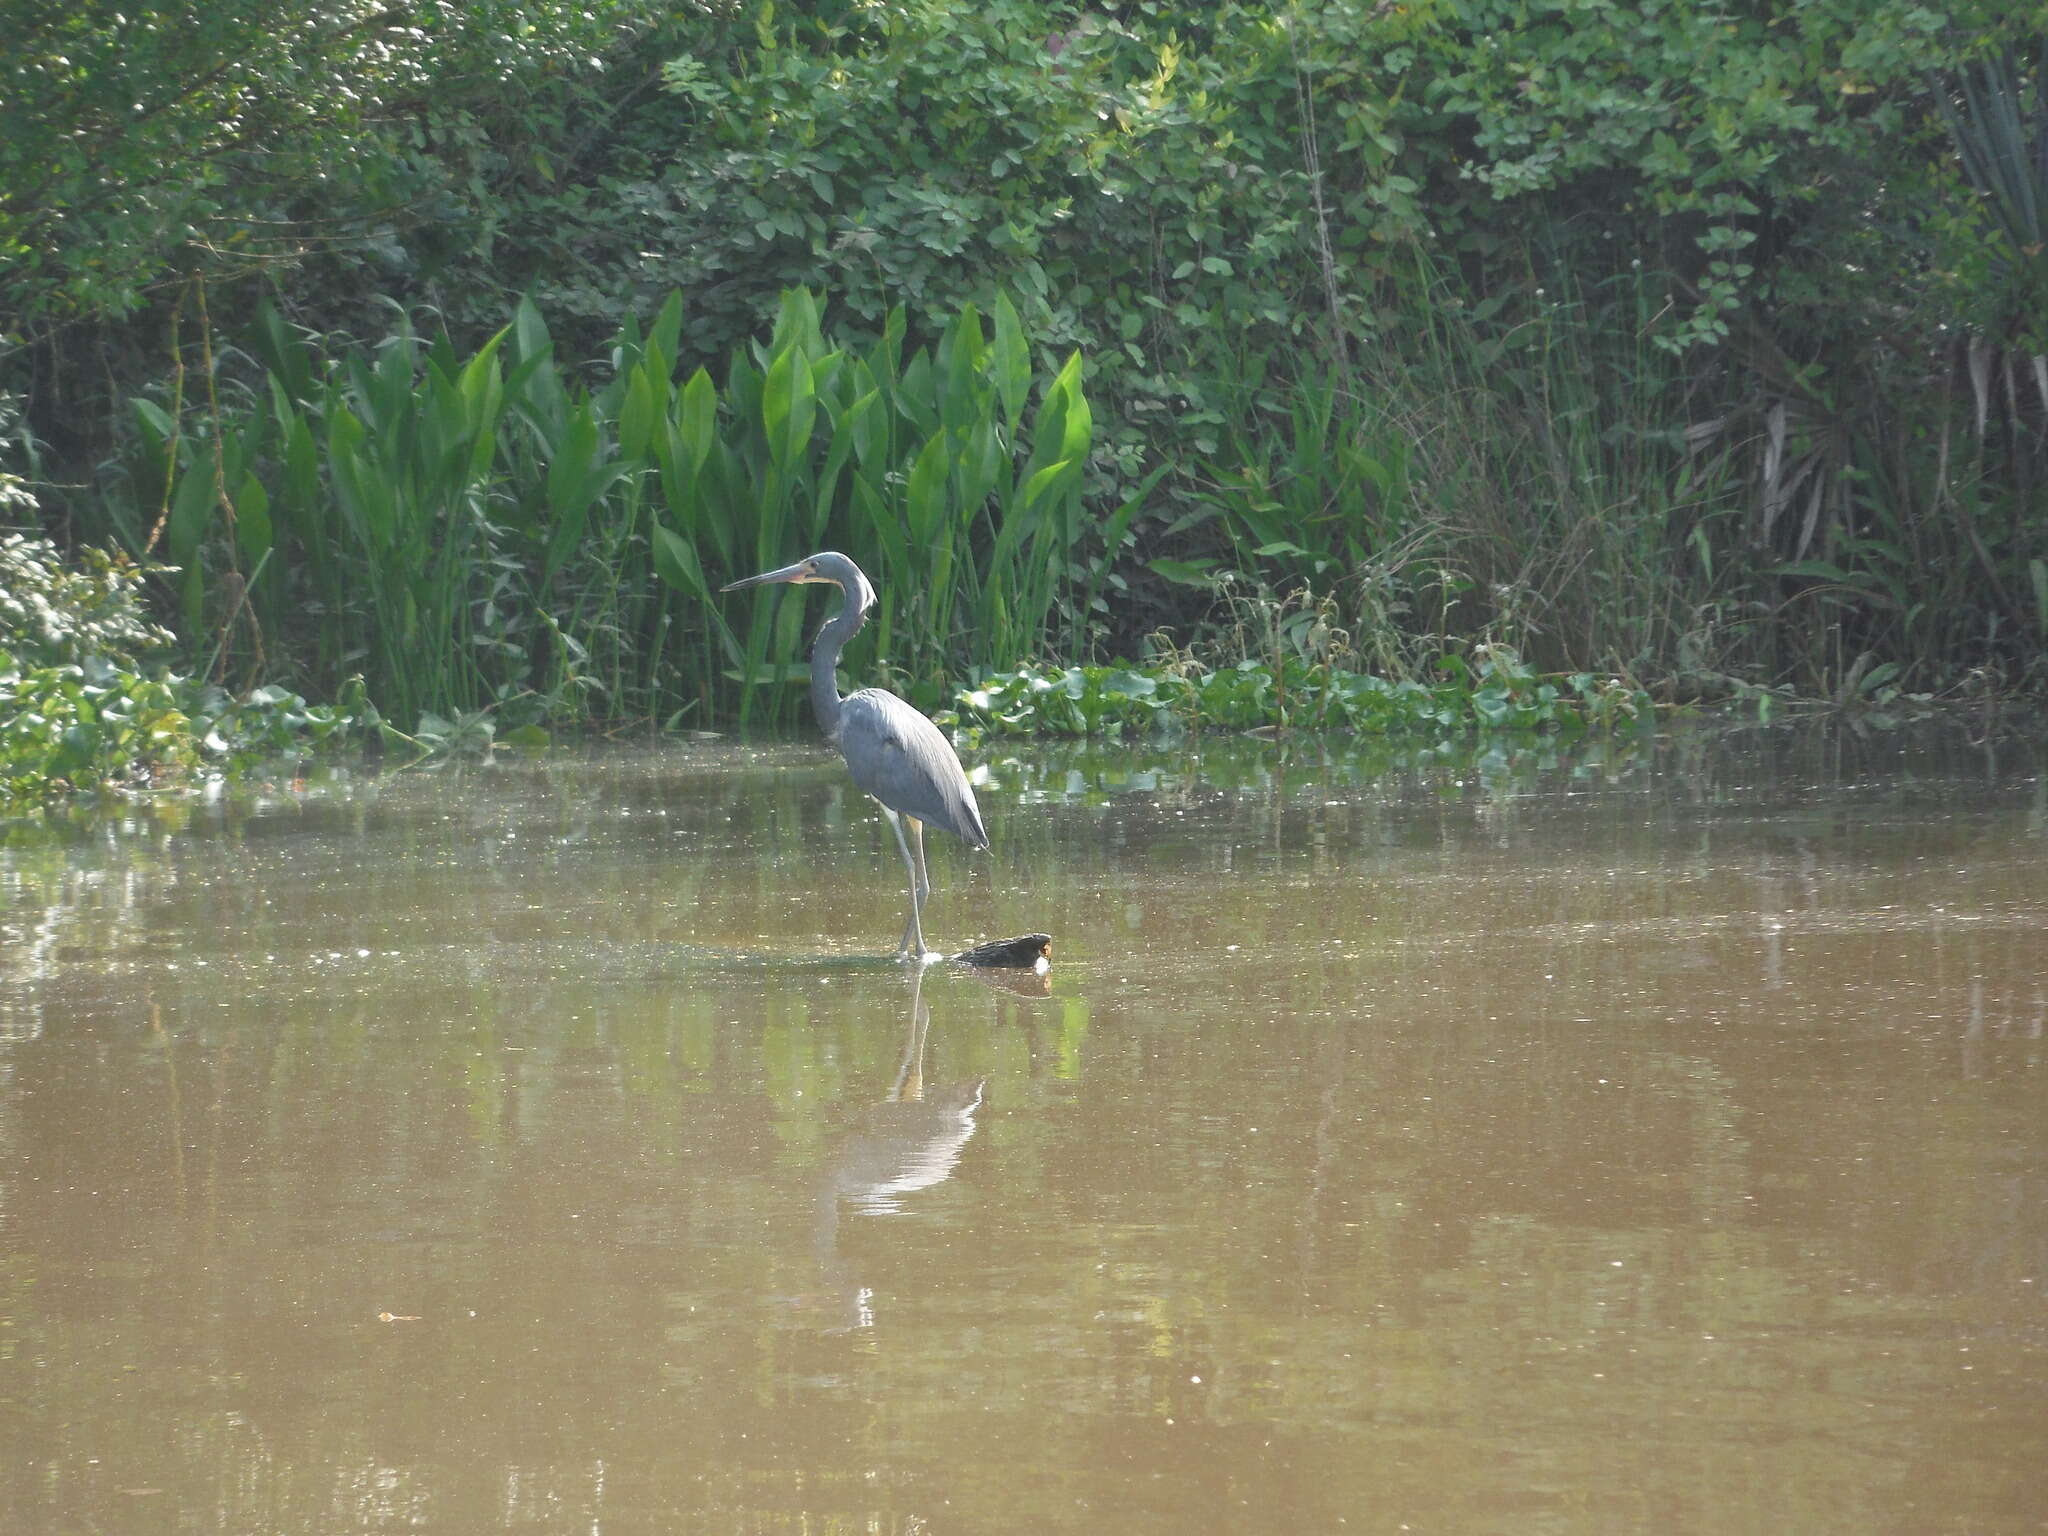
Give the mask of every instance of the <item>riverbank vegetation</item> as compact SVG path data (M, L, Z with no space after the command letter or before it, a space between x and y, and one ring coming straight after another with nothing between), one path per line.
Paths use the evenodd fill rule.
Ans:
M874 575L883 606L846 668L983 731L1191 727L1611 728L1690 701L1803 698L1842 707L2039 692L2048 681L2048 6L1849 0L1728 12L1587 0L1156 4L563 6L544 0L447 7L14 3L0 99L0 377L9 522L147 588L157 666L224 701L177 703L194 723L270 698L285 718L379 725L427 747L548 731L779 726L801 713L802 594L726 610L718 585L823 545L845 548ZM66 739L57 692L6 707Z

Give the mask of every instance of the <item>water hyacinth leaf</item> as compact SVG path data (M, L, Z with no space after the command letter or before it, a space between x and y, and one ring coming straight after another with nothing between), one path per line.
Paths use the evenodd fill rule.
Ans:
M792 375L799 361L792 349L785 348L771 359L762 378L759 406L763 440L772 459L778 464L786 463L788 455L787 433L793 390Z
M847 366L848 360L844 352L828 351L809 360L814 392L822 407L827 396L832 394L841 371Z
M833 508L837 503L839 481L853 453L853 442L860 415L873 404L871 394L840 413L832 425L831 436L824 463L817 474L813 489L814 504L823 512Z
M680 430L675 423L664 421L654 440L654 455L663 498L671 515L679 519L686 531L694 533L700 524L702 496L695 468L689 464L689 454Z
M312 360L307 342L288 325L274 304L267 298L260 304L251 344L261 362L290 399L297 401L310 399L313 393Z
M283 500L291 508L308 509L313 507L319 484L319 454L306 413L285 397L273 380L273 409L277 416L282 436Z
M1058 450L1066 435L1066 419L1069 409L1069 400L1065 391L1056 386L1048 389L1032 425L1031 434L1032 444L1026 472L1027 479L1052 464L1064 461L1068 456Z
M289 342L313 398L300 402L274 367L258 423L223 424L221 449L242 570L291 550L292 582L273 572L250 599L280 604L260 620L283 627L294 595L352 629L331 654L363 668L395 724L415 722L426 708L457 724L494 700L533 698L540 709L572 662L577 689L660 719L681 699L704 716L738 702L723 674L801 657L808 620L802 603L769 601L747 611L740 647L710 590L722 580L818 547L845 547L871 569L885 608L847 662L851 675L884 654L908 687L936 688L946 675L1049 644L1086 606L1074 584L1099 579L1129 522L1087 529L1079 519L1083 458L1060 451L1091 436L1073 357L1060 378L1035 379L1029 338L1006 294L953 314L935 350L907 352L905 311L890 310L879 338L850 353L826 341L812 296L788 294L772 342L739 347L723 388L702 368L679 384L671 371L684 311L673 296L643 334L629 319L616 330L603 387L588 391L558 362L537 308L519 305L504 330L471 353L405 332L380 348L339 351L327 371L287 326L257 343L272 358ZM196 563L217 550L217 483L173 478L186 519L175 532ZM135 464L178 451L178 422L138 407ZM782 718L789 702L764 697L757 715ZM203 596L216 609L221 595L208 572Z
M582 541L589 526L590 511L594 503L629 470L623 461L613 460L592 465L583 479L572 489L567 502L553 508L554 524L549 537L541 579L544 586L562 566L571 551Z

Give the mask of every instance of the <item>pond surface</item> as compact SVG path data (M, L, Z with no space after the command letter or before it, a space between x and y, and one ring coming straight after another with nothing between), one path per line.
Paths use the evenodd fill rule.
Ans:
M1240 743L983 759L990 856L935 835L927 936L944 948L1043 928L1056 939L1048 983L890 966L905 894L889 834L822 749L706 746L311 785L232 805L163 808L0 841L0 1530L26 1532L1530 1532L2006 1532L2048 1526L2048 801L2038 747L1761 732L1645 746L1439 760Z

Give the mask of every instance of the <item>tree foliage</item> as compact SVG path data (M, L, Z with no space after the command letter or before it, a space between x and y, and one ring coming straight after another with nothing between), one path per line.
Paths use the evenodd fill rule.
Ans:
M16 341L77 318L104 319L138 310L154 287L189 271L217 278L254 269L288 269L316 250L370 246L432 216L424 201L439 188L434 156L421 153L436 117L455 108L504 113L529 82L592 63L640 14L629 4L593 10L552 0L501 0L465 5L440 0L7 0L0 68L0 308Z
M1229 557L1268 577L1349 584L1352 624L1431 622L1501 639L1552 665L1849 674L1861 653L2006 667L2048 638L2048 544L2037 502L2048 466L2039 251L2027 210L2042 198L2044 1L1817 0L1704 8L1658 0L1217 0L1086 8L1051 0L566 5L553 0L363 5L1 0L13 17L0 112L0 315L20 347L0 376L30 390L31 425L80 469L110 447L78 424L135 420L107 390L194 373L153 397L174 418L258 379L229 346L200 353L195 331L248 340L183 300L198 279L244 315L258 285L305 331L377 343L400 311L432 307L458 347L475 348L529 295L567 357L600 357L622 319L684 294L672 364L717 370L770 329L785 290L819 292L846 347L875 343L900 308L933 344L951 316L1008 292L1043 373L1080 349L1097 418L1086 493L1104 510L1163 473L1113 576L1117 640L1204 617L1204 587L1161 574ZM1385 487L1325 467L1366 461L1402 469L1396 520ZM1305 395L1344 401L1314 444L1302 440ZM47 490L46 503L91 532L90 500ZM1570 626L1563 615L1630 609L1629 623Z

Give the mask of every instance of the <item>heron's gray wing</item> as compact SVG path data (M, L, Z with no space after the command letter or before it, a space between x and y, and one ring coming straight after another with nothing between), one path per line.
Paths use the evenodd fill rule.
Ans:
M932 722L898 696L870 688L853 693L842 701L837 742L856 786L891 809L953 833L975 848L987 847L988 841L973 791L952 745Z

